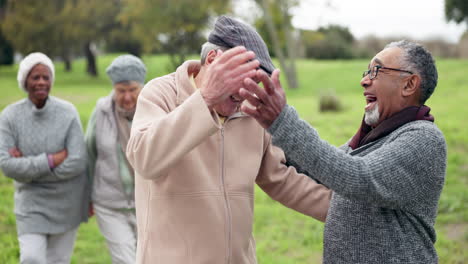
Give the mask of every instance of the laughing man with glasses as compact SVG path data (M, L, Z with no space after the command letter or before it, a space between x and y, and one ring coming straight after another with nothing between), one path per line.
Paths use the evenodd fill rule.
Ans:
M239 92L255 109L243 105L242 110L253 117L271 133L274 145L282 148L290 163L330 188L334 192L326 220L324 235L324 254L323 263L413 263L438 263L438 258L434 245L436 238L434 227L437 211L437 206L444 183L446 171L446 144L443 134L434 123L434 119L425 103L437 85L437 71L431 54L420 45L406 41L391 43L373 58L361 81L366 102L364 119L356 135L338 149L322 140L315 129L299 118L294 108L286 104L286 98L279 82L279 72L275 69L271 78L259 72L256 77L263 82L265 89L260 88L256 83L248 79L244 80L245 88Z

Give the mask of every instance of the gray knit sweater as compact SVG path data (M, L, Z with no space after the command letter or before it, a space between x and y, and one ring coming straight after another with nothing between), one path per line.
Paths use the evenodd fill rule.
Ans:
M72 104L54 97L50 96L43 108L39 109L27 98L8 106L3 110L0 116L0 167L6 176L15 180L15 210L18 235L29 233L43 233L52 234L64 232L78 226L81 221L87 220L87 212L89 189L85 171L86 165L86 150L81 125L77 111ZM63 150L65 147L68 152L68 157L58 166L51 170L48 164L47 155ZM18 158L11 157L7 150L16 146L22 153L24 157Z
M296 111L291 106L286 106L278 118L268 130L273 136L273 143L283 149L289 161L301 170L330 188L334 191L327 217L324 234L324 263L413 263L437 263L438 259L434 246L436 238L434 227L437 211L437 206L444 182L446 166L446 143L443 135L434 123L426 121L414 121L406 124L384 137L354 150L345 145L339 149L320 139L315 129L299 118Z

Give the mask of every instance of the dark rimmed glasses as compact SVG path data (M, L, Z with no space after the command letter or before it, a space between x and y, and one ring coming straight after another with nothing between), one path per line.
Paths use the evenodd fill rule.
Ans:
M362 77L364 77L368 75L370 80L372 80L377 77L379 70L382 69L397 71L401 72L405 72L411 74L413 74L413 72L405 70L393 68L386 67L378 65L377 65L366 71L364 71Z

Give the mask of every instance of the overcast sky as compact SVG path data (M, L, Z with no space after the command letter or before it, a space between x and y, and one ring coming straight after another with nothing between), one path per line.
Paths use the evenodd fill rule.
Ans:
M361 38L367 35L372 34L380 37L397 36L397 37L406 36L420 40L437 38L441 38L453 43L457 42L466 29L466 24L456 24L453 22L447 23L445 19L444 8L444 0L301 0L301 6L291 12L294 14L293 21L293 25L299 28L315 30L320 26L324 26L330 24L337 24L348 27L353 35L357 38ZM238 6L246 11L240 13L248 13L249 3L242 7ZM331 6L326 4L330 2Z
M334 0L301 0L301 7L293 11L294 15L293 23L296 27L312 29L317 29L319 26L334 23L347 26L355 37L360 38L366 35L373 34L379 36L407 36L417 39L443 38L451 42L457 42L467 27L465 24L446 23L444 9L444 0ZM331 2L331 7L325 3Z

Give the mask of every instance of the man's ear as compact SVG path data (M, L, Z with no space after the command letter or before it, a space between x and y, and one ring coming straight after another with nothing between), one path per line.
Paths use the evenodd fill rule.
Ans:
M406 84L402 91L402 95L405 97L414 95L419 93L420 87L421 79L419 75L413 74L411 76L410 75L406 81Z
M217 50L210 50L207 55L205 61L205 65L209 65L210 64L214 61L217 56Z

